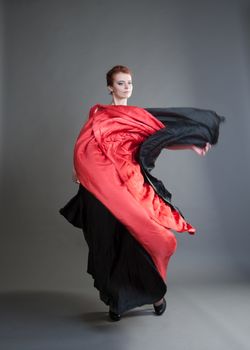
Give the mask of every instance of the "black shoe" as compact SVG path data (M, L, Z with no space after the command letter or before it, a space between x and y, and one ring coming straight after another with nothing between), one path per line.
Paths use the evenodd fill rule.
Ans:
M114 312L110 309L109 310L109 316L111 320L115 321L119 321L121 319L121 315Z
M161 315L165 312L166 308L166 302L165 298L163 298L163 302L159 305L154 305L153 303L155 314L157 315Z

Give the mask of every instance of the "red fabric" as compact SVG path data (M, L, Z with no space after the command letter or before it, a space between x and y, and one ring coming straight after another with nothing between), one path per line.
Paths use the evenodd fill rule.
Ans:
M167 265L170 257L176 249L177 244L175 236L170 229L180 232L188 231L193 234L196 229L185 221L180 214L169 206L159 197L150 184L146 183L140 168L134 157L139 145L151 134L165 126L145 109L134 106L110 105L96 104L90 109L89 118L82 128L75 144L74 151L74 164L77 176L82 185L95 195L127 228L130 232L148 252L152 258L162 278L166 278Z

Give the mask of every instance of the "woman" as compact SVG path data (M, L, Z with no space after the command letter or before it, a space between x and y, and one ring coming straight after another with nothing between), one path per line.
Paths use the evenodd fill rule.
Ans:
M133 92L132 71L124 66L115 66L106 75L108 89L113 98L109 105L97 104L91 107L88 120L83 126L75 143L73 178L79 185L78 193L59 212L76 227L82 228L89 250L87 271L92 275L95 287L99 290L101 300L109 306L109 315L112 320L120 320L122 313L135 307L147 304L153 304L155 315L162 315L166 308L165 294L167 289L166 281L168 263L177 246L176 237L172 231L195 233L195 228L187 222L179 211L164 194L169 194L160 181L152 177L149 173L153 158L155 160L162 148L181 149L192 149L200 155L205 155L213 143L217 142L217 138L211 139L211 126L200 128L195 120L191 120L183 114L177 124L168 118L174 118L172 109L167 115L167 119L172 128L187 130L188 138L184 138L187 144L173 140L169 143L168 127L160 119L157 111L151 110L155 115L140 107L127 105L127 101ZM161 141L155 154L155 139ZM154 145L154 151L147 151L148 147ZM153 143L145 142L156 136ZM198 141L193 143L195 131ZM190 124L193 130L190 134ZM218 134L218 127L216 123L216 130Z

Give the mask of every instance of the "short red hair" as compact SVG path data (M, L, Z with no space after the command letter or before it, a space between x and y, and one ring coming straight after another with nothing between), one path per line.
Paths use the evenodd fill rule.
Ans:
M107 86L113 86L113 79L114 75L121 72L124 73L130 74L132 77L132 72L128 67L121 65L117 65L115 66L107 72L106 76Z

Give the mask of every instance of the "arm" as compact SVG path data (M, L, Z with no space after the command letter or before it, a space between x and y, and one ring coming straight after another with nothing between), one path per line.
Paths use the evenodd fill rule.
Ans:
M177 145L166 147L167 149L174 150L185 150L189 149L194 151L199 155L204 156L211 147L211 144L207 142L205 147L203 148L198 147L194 145Z

